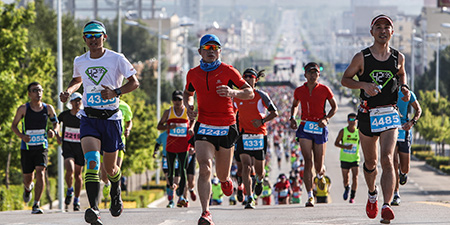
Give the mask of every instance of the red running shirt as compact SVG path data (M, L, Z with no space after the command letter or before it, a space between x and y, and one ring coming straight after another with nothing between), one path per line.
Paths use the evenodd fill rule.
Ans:
M167 152L176 153L180 153L189 151L189 147L190 145L188 142L190 138L190 135L186 132L189 128L189 121L186 108L185 108L180 116L176 115L173 105L169 110L169 114L167 122L167 124L176 124L179 126L175 129L183 129L186 133L182 132L183 134L184 135L172 134L169 129L167 132L168 133L166 146L166 150Z
M310 94L309 89L310 88L306 87L306 82L301 86L296 88L294 92L294 98L300 101L301 107L301 121L309 121L316 122L325 117L326 114L325 109L326 100L332 99L334 95L330 89L326 86L322 84L318 83L314 88Z
M197 95L198 111L198 117L197 121L204 124L216 126L229 126L235 124L236 120L233 105L233 100L229 97L221 97L216 93L217 86L223 85L227 85L230 87L235 86L239 88L246 84L245 80L241 76L239 72L231 66L223 63L216 69L208 72L204 71L198 66L189 70L185 89L191 92L195 91Z

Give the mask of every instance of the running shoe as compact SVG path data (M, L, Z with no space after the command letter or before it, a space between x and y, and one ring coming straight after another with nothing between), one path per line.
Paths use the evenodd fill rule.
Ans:
M24 187L23 199L25 203L31 202L30 201L32 197L32 191L34 187L34 183L32 182L30 186L30 189L28 190Z
M180 197L177 203L177 207L181 207L180 208L184 206L185 207L187 207L187 200L185 198L181 197Z
M233 185L231 180L229 178L227 181L223 182L221 182L221 188L224 194L224 195L229 196L231 196L233 193Z
M349 201L349 203L354 203L355 202L353 198L352 197Z
M112 216L116 217L120 216L123 210L123 204L121 196L121 190L120 186L117 181L117 184L115 185L114 186L118 186L115 188L111 188L110 196L111 198L111 203L110 208L109 210ZM113 185L112 183L111 185L112 187Z
M212 221L212 217L210 212L208 211L204 211L198 221L198 225L214 225L214 222Z
M244 188L242 183L241 185L239 185L237 193L237 199L239 202L243 202L244 200L243 190Z
M166 191L168 196L168 200L171 201L173 200L173 190L170 188L166 188Z
M65 201L65 205L70 205L70 204L72 201L73 194L73 190L71 191L68 190L66 194Z
M401 201L400 196L398 195L394 195L393 202L392 200L391 205L395 206L399 206Z
M377 194L373 195L373 196L369 194L368 196L368 200L366 206L366 213L369 218L373 219L377 216L378 212L378 205L377 198L378 198Z
M35 203L32 207L32 212L30 213L35 214L42 214L44 213L42 209L40 208L39 204Z
M110 184L105 184L103 187L103 198L104 200L108 199L108 195L110 194L111 186Z
M346 200L348 199L348 196L350 188L349 186L346 186L345 189L343 196L343 199Z
M190 194L190 197L192 201L196 201L197 196L196 195L194 190L189 190Z
M258 183L257 183L255 187L255 193L257 196L261 195L263 188L262 182Z
M394 219L395 217L394 213L390 206L388 205L383 205L381 212L381 218L383 218L379 221L384 224L390 224L390 221Z
M400 185L405 185L407 182L407 175L408 174L399 172L399 181Z
M80 211L80 203L78 202L76 203L74 203L73 206L73 211Z
M305 202L305 207L314 207L314 198L313 197L309 197L306 203Z
M236 198L233 196L232 195L229 199L229 205L236 205L237 201L236 203Z
M253 202L254 202L252 197L248 197L250 198L247 198L247 203L244 208L247 209L254 209L255 207L253 206Z
M175 205L173 201L171 201L173 200L169 201L168 205L165 207L170 208L174 208Z
M93 208L88 208L85 212L85 220L86 222L91 224L92 225L103 225L103 224L100 219L100 214L99 210L91 209Z

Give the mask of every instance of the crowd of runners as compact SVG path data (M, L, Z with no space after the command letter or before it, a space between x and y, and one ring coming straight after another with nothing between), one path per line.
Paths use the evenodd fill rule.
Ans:
M201 57L200 65L188 71L184 90L174 90L172 94L172 106L165 110L157 126L161 133L154 148L154 158L162 145L162 166L166 179L167 207L189 207L189 200L201 202L201 214L197 224L214 224L209 205L222 205L224 196L229 196L229 205L242 204L244 209L254 209L259 198L262 205L283 204L300 204L302 192L307 195L305 207L313 207L318 203L327 203L331 177L327 176L324 160L326 154L330 120L339 109L331 88L320 82L321 70L317 63L309 62L303 68L306 82L293 90L287 87L259 87L258 82L272 79L263 72L250 67L241 72L221 61L221 41L213 33L201 37L198 53ZM102 47L107 37L105 25L98 21L91 21L84 26L83 38L90 51L74 59L73 78L59 97L62 102L70 102L70 109L57 116L53 107L42 102L43 87L36 81L27 86L30 102L20 106L12 124L12 130L22 141L21 153L24 187L23 201L29 202L34 194L33 214L42 214L40 199L45 183L43 175L47 165L48 138L56 137L62 146L65 162L67 191L65 205L73 204L73 211L80 211L80 193L83 183L81 173L85 170L84 184L90 204L84 215L87 224L102 224L99 211L100 179L104 182L103 195L110 198L110 214L116 218L123 212L121 166L125 150L125 142L132 128L132 114L129 106L119 98L139 87L135 69L123 55ZM372 19L369 29L374 39L373 45L356 53L341 80L342 85L351 89L360 89L360 104L357 111L349 114L346 118L348 125L340 130L334 142L335 146L341 149L339 160L343 178L342 191L343 200L353 203L358 185L360 150L364 156L362 167L368 190L366 209L367 216L373 220L381 211L381 223L388 223L395 218L391 205L400 205L399 185L406 184L409 167L411 136L410 130L421 116L421 109L415 95L406 84L403 54L388 45L394 31L393 21L387 15L380 15ZM381 190L375 185L378 158L382 167ZM378 209L378 192L383 196L382 209ZM289 164L289 171L280 171L283 161ZM269 174L278 170L277 180L271 180ZM409 104L414 110L414 117L408 118ZM82 84L84 89L83 94L76 92ZM53 128L47 128L47 119L53 124ZM17 128L22 121L22 132Z

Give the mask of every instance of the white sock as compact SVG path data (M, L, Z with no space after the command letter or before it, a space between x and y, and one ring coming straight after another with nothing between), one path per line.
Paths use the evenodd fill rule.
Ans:
M313 195L313 191L309 191L308 194L308 198L315 197Z

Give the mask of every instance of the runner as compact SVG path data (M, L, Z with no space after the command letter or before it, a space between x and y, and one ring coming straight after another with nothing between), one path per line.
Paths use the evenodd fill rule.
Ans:
M318 203L328 203L328 198L331 186L331 179L327 176L324 173L323 178L325 179L320 179L317 177L315 177L313 182L314 186L314 190L317 204Z
M407 173L409 172L410 164L410 157L412 136L411 129L416 123L419 118L420 118L422 111L420 104L417 100L416 95L411 90L410 93L411 93L409 101L402 101L403 93L399 90L398 97L397 106L399 110L402 127L400 128L394 155L394 168L396 178L395 185L393 201L392 200L391 205L399 206L401 201L399 193L399 184L402 185L406 184L407 180ZM408 114L408 108L410 104L415 110L415 116L409 121Z
M265 175L264 167L265 163L265 155L267 151L267 129L265 123L273 119L278 116L277 108L267 93L260 90L255 89L255 87L260 78L265 76L264 71L257 71L253 68L249 68L244 71L243 76L244 80L253 88L255 97L253 99L247 100L234 99L234 105L238 110L238 117L240 133L241 135L237 142L237 149L242 165L242 177L245 188L247 192L245 209L254 209L254 203L252 187L254 183L250 177L252 168L253 167L257 176L256 179L255 194L259 196L262 192L263 188L262 182ZM266 111L270 112L267 115Z
M238 134L235 117L232 104L232 98L247 99L252 99L254 96L252 88L243 80L238 71L232 67L220 61L221 44L219 39L215 35L207 34L202 37L200 41L200 47L198 51L202 58L200 65L190 70L187 75L187 80L183 100L188 112L189 118L194 119L198 116L198 121L195 126L195 142L196 154L199 165L198 191L202 207L202 215L197 224L214 224L209 209L209 200L211 196L211 185L212 161L215 157L217 176L221 183L221 187L225 195L230 196L233 192L233 186L230 177L230 170L234 147ZM197 93L198 112L194 110L194 94ZM240 89L232 89L231 86L235 86Z
M278 204L289 204L290 200L290 196L292 192L291 190L291 186L289 181L284 173L280 174L279 174L278 178L278 182L275 185L275 192L277 195L277 200Z
M79 200L83 183L82 177L82 173L85 162L83 151L81 147L80 136L80 119L81 115L78 114L82 106L81 99L82 101L82 95L75 91L70 98L70 103L71 109L65 111L59 114L58 119L63 124L62 129L62 137L57 136L59 144L62 142L62 154L64 158L64 163L66 172L65 174L65 178L67 189L65 200L66 210L72 201L73 194L75 196L73 202L73 211L80 211L80 204ZM73 180L75 177L75 189L73 186Z
M187 171L187 180L188 184L185 192L185 196L187 196L186 190L187 191L189 191L190 197L192 201L196 201L197 197L197 196L194 189L195 185L195 178L197 161L196 158L195 148L191 146L189 150L188 166Z
M189 120L186 109L182 102L183 98L183 93L179 90L175 90L172 94L172 102L173 106L166 110L163 114L158 124L157 129L167 131L168 135L167 139L166 152L168 167L168 176L169 186L172 190L176 190L176 193L179 198L177 205L179 207L188 207L188 200L186 199L185 192L187 177L186 171L188 166L188 162L190 145L188 142L193 132L193 125L195 120ZM178 189L177 186L173 181L175 169L175 161L177 157L178 161L180 178Z
M304 178L305 188L308 194L308 199L304 206L309 207L314 207L314 199L312 187L312 168L314 163L315 172L319 180L326 179L323 177L324 171L324 159L326 151L326 143L328 140L328 127L329 119L334 116L338 108L332 92L328 87L318 82L320 75L320 69L317 63L311 62L304 66L306 81L303 85L295 89L294 96L294 100L291 108L290 125L292 129L297 129L296 135L299 139L301 150L304 160ZM301 104L301 119L302 121L298 127L295 119L300 102ZM327 100L331 107L327 115L325 112L325 104Z
M24 188L23 199L26 204L31 200L32 196L31 192L34 186L34 202L32 208L32 214L41 214L44 212L40 207L40 199L45 186L45 172L48 162L48 138L53 138L59 129L59 126L55 111L52 105L42 102L43 87L37 82L31 82L27 88L30 102L22 105L18 108L12 123L11 129L18 137L22 139L21 146L21 162ZM49 119L53 125L53 130L48 128L47 123ZM22 132L20 132L17 126L22 120ZM33 181L36 175L36 186Z
M80 131L81 142L87 164L85 179L85 184L90 206L85 212L85 222L93 224L102 224L98 207L98 200L100 185L99 169L100 165L100 151L103 151L103 158L108 177L111 183L111 189L110 193L111 199L110 211L112 216L116 217L120 216L123 210L123 203L121 197L120 181L121 177L121 169L116 163L119 149L123 149L121 124L122 114L119 108L119 99L120 95L131 92L140 85L135 75L136 71L131 64L123 55L102 47L107 38L106 29L103 23L94 20L87 23L83 29L83 39L89 48L88 52L75 58L73 78L66 90L60 94L60 101L66 102L69 96L83 85L83 104L85 108L80 111L81 116ZM122 86L124 77L129 81Z
M359 132L356 126L357 122L357 115L354 113L350 113L347 117L348 126L340 130L337 137L335 141L335 146L341 148L340 157L342 174L343 178L344 189L343 199L347 200L349 196L349 192L351 187L350 199L349 202L354 203L355 194L357 189L360 157L359 150ZM350 188L349 179L350 169L352 173L352 184Z
M363 152L365 161L363 165L365 179L369 190L369 194L366 208L366 212L369 218L374 219L378 213L378 191L375 183L376 181L378 158L378 140L380 144L380 159L382 170L381 183L383 195L383 206L381 212L381 223L388 223L395 218L394 213L390 206L395 185L395 174L393 160L394 151L398 133L397 128L401 126L400 118L396 109L396 105L398 96L398 89L400 88L406 100L410 95L409 89L406 83L406 78L404 64L405 62L404 55L389 46L389 42L394 32L393 22L387 15L378 15L372 19L370 33L374 37L374 41L373 45L357 53L353 58L349 66L344 73L341 81L342 85L352 89L361 89L360 95L361 103L358 110L358 127L360 134L361 145ZM353 79L354 75L358 76L358 81Z
M156 143L154 149L153 158L157 158L157 157L159 146L163 146L161 165L166 181L166 192L169 203L166 207L169 208L174 208L175 204L173 200L173 191L169 185L168 174L168 166L166 152L167 135L168 137L167 131L165 131L160 134L156 140ZM175 161L175 175L173 181L178 187L179 179L179 174L178 161Z

